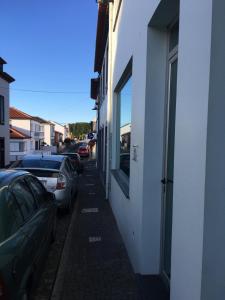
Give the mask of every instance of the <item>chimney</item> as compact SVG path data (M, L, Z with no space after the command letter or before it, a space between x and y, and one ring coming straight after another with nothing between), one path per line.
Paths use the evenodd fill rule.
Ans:
M3 65L6 64L6 60L5 62L0 56L0 72L3 72Z

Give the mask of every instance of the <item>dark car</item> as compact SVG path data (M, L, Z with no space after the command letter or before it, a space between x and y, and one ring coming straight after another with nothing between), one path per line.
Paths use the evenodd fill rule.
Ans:
M10 299L17 300L29 298L29 294L40 274L41 267L49 249L49 244L54 238L56 219L56 206L54 203L54 194L48 192L36 177L25 171L6 170L0 172L0 299Z
M70 152L64 152L62 153L61 154L61 155L65 155L65 156L69 157L75 169L76 169L78 174L84 173L83 172L84 167L82 161L81 163L80 155L78 153Z

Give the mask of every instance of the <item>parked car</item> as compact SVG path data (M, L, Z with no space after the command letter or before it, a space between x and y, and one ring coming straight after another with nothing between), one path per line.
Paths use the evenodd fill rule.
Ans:
M70 211L72 203L74 199L77 192L78 184L78 175L69 158L65 156L61 155L28 155L23 157L23 159L17 161L12 164L11 168L22 169L28 171L37 177L41 181L48 191L52 192L55 194L57 206L60 208L67 209L67 211Z
M89 157L90 151L89 145L87 143L83 143L79 146L78 150L78 154L81 156L79 157Z
M74 167L77 171L78 174L84 173L83 172L84 167L82 161L81 163L80 155L78 153L72 152L64 152L60 154L67 156L68 157L69 157Z
M29 298L29 294L39 277L41 268L49 249L49 246L54 237L56 220L56 206L54 202L54 194L48 192L36 177L25 171L6 170L0 172L0 299L9 300L21 300Z

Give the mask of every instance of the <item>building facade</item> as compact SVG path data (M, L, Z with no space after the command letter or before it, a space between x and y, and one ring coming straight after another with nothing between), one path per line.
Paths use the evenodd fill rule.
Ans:
M60 142L64 142L64 141L68 136L69 138L69 127L67 125L63 125L59 123L54 121L49 121L55 126L54 128L57 133L57 137L56 138L57 140L59 136Z
M40 126L41 130L43 133L43 142L45 145L52 146L55 144L55 125L49 121L48 121L36 116L37 117L32 117L35 119L41 124Z
M3 65L7 63L1 58L0 59L0 168L2 168L6 165L8 165L10 160L9 153L10 152L9 145L9 85L15 80L3 70Z
M43 144L44 140L44 127L36 118L17 109L13 107L10 107L10 123L13 127L26 135L31 137L30 142L30 149L31 151L40 150L40 146Z
M23 156L30 153L31 151L31 141L30 143L31 137L16 129L11 126L10 127L10 162L12 162L23 158Z
M99 1L96 52L100 61L98 71L101 78L104 57L101 52L106 53L108 59L107 76L107 96L105 104L99 105L103 95L99 80L96 91L92 80L92 92L97 91L95 95L98 118L98 151L105 148L105 178L106 196L109 200L135 272L141 275L150 275L161 279L168 288L171 300L223 300L225 293L225 217L225 191L224 187L225 167L223 128L225 128L225 91L224 87L225 41L222 37L225 26L224 15L225 5L224 1L206 0L195 1L177 0L149 0L137 1L123 0ZM105 39L104 20L100 20L102 11L108 11L108 32L107 41L99 53L98 35ZM101 135L101 127L103 123L108 129Z

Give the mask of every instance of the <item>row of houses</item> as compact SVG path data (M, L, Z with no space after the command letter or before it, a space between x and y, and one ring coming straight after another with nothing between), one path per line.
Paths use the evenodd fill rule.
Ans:
M14 107L9 107L9 84L15 80L11 76L3 71L3 66L6 62L0 58L0 168L3 167L27 154L38 152L40 150L53 150L52 146L57 146L61 143L68 137L69 131L68 126L60 124L54 121L48 121L38 116L32 116Z
M144 0L140 1L120 0L98 0L98 14L94 69L98 76L91 79L91 97L95 102L94 108L97 113L97 130L98 134L97 153L97 162L105 189L105 197L110 203L132 264L134 271L149 290L149 298L160 299L160 291L167 289L170 300L223 300L225 293L225 141L224 135L225 121L225 91L224 87L225 69L225 42L224 35L225 21L224 16L225 2L212 0Z

